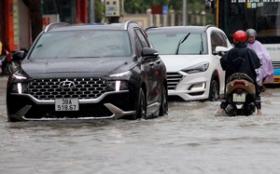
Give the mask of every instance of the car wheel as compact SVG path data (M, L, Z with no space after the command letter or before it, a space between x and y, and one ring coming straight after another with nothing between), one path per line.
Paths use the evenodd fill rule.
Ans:
M210 84L209 97L207 98L211 101L215 101L219 99L219 84L217 79L216 78L212 78Z
M147 106L146 97L144 92L142 88L141 88L139 93L138 104L137 103L136 117L135 119L139 118L143 118L146 119L147 117Z
M163 116L163 115L167 114L168 108L167 93L167 89L166 91L165 85L162 90L161 99L160 109L159 112L159 116Z

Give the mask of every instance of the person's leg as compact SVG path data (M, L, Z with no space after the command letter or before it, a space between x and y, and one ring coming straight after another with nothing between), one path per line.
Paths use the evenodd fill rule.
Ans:
M224 108L225 109L227 105L227 103L225 99L222 99L219 109L216 111L215 116L222 116L226 115L225 112Z

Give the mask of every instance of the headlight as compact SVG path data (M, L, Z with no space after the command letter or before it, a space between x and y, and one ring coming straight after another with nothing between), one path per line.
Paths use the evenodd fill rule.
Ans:
M115 74L111 74L110 77L114 78L127 79L131 76L131 71L128 71L124 72Z
M182 71L186 73L191 74L196 73L208 71L207 70L209 66L209 63L207 62L208 63L203 63L187 68L180 71Z
M20 94L28 92L27 91L27 84L25 83L17 82L19 83L15 83L11 84L11 91L12 93L16 93Z
M16 73L12 74L12 78L16 80L26 80L27 78L27 77L19 72L14 72Z
M14 73L10 76L11 80L9 81L12 86L11 87L11 92L21 94L25 92L26 92L27 88L27 84L26 82L27 76L22 73L18 71Z
M115 81L108 81L108 87L110 91L118 91L116 92L123 90L128 90L128 82L126 81L121 80L117 80Z

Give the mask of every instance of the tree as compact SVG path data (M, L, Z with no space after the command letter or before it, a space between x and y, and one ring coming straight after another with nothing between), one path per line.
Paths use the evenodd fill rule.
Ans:
M147 9L151 7L153 5L159 5L157 4L165 5L169 5L174 9L176 10L179 9L181 10L182 4L182 0L125 0L124 6L125 6L124 8L127 13L145 13Z
M125 7L124 7L126 12L129 13L145 13L147 9L151 7L153 5L159 4L164 5L169 5L170 9L174 9L176 11L181 11L182 9L182 0L125 0L125 4L124 2ZM188 0L188 9L193 9L191 10L199 11L205 8L205 1L203 0Z
M150 6L150 1L148 0L126 0L124 4L124 6L125 12L130 13L145 13L146 11Z
M101 22L104 15L105 8L103 2L102 4L101 0L95 0L95 20L98 24L99 23Z

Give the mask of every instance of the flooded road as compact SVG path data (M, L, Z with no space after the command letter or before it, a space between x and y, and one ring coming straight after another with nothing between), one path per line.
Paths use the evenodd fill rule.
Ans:
M5 101L3 86L4 80L0 79L0 86L0 163L0 174L108 174L184 174L189 173L193 174L210 173L217 174L232 173L261 174L265 173L278 174L280 169L280 89L269 89L263 95L263 116L237 117L219 117L213 116L220 102L169 102L169 112L168 116L147 120L114 120L81 122L76 121L8 123L6 120Z

